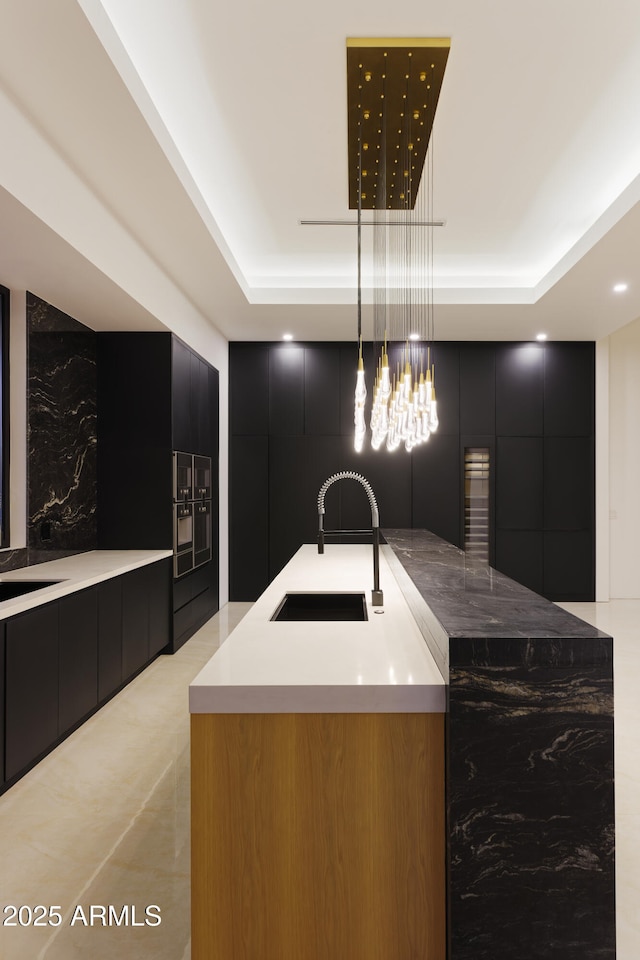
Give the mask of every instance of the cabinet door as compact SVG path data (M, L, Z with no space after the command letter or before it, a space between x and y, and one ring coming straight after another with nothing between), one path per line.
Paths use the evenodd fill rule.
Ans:
M173 448L187 452L193 452L192 420L191 411L191 351L177 339L173 338L172 343L172 399L173 421Z
M65 733L97 706L98 698L98 590L94 587L65 597L59 601L59 734Z
M6 626L6 754L5 761L6 779L11 778L30 764L58 738L59 637L58 630L58 602L42 606L9 620Z
M144 567L147 575L147 586L149 601L149 649L148 654L150 659L163 649L170 643L171 635L171 558Z
M202 455L210 455L210 422L208 365L195 354L191 353L191 380L190 384L191 394L191 416L193 452Z
M98 585L98 695L100 702L110 696L123 682L122 617L122 585L120 577L115 577Z
M147 577L145 567L126 573L122 578L122 618L123 640L123 679L127 680L149 661L149 618Z

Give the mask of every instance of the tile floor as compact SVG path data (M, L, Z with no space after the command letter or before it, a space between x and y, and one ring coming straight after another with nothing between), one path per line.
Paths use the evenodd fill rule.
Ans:
M0 926L0 959L10 960L189 960L189 727L187 685L247 610L249 604L229 604L173 657L162 657L0 799L0 909L13 905L60 907L63 922L58 926ZM606 604L563 604L567 609L613 635L616 642L616 755L618 960L636 960L640 953L640 778L635 760L640 739L640 601L614 601ZM119 918L127 905L129 924L101 926L99 913L90 927L90 907L115 906ZM162 924L145 925L145 908L154 904L161 907Z

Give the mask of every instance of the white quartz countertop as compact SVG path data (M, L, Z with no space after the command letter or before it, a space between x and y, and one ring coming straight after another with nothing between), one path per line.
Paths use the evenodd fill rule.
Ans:
M122 574L173 555L170 550L94 550L5 572L0 575L0 583L20 581L60 581L51 585L11 599L0 601L0 620L4 619Z
M190 686L190 707L191 713L444 712L446 708L446 686L384 556L380 555L380 585L384 593L384 607L372 608L373 563L371 546L328 544L323 555L318 555L316 545L304 545L265 591ZM363 592L366 596L368 621L297 622L275 622L270 619L287 592Z

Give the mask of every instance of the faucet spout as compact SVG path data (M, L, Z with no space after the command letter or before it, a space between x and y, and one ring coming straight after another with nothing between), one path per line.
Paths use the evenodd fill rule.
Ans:
M342 471L331 476L324 482L320 489L317 500L318 508L318 554L324 553L324 532L323 520L325 512L325 499L328 488L341 479L353 479L361 484L367 494L370 503L373 541L374 586L372 592L372 606L379 606L383 605L383 594L379 584L379 515L377 503L373 490L369 482L361 475L353 471Z

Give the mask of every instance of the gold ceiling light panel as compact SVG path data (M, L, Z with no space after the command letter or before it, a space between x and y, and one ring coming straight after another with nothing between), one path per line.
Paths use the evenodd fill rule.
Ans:
M358 209L358 195L362 178L369 180L374 172L370 168L378 158L377 184L362 189L361 209L413 209L422 172L450 47L449 38L421 39L387 39L349 38L347 42L348 156L349 180L349 208ZM408 177L401 192L394 183L393 168L397 166L397 158L411 158Z
M354 449L361 452L369 427L372 450L404 448L408 453L427 442L438 426L435 380L433 269L433 227L441 222L433 218L433 156L432 129L450 47L450 39L347 39L349 207L358 211L357 361L354 418ZM369 418L365 412L368 392L362 333L362 210L376 210L375 218L365 224L373 230L373 263L372 268L374 356L378 357L372 382L368 380L372 397Z

